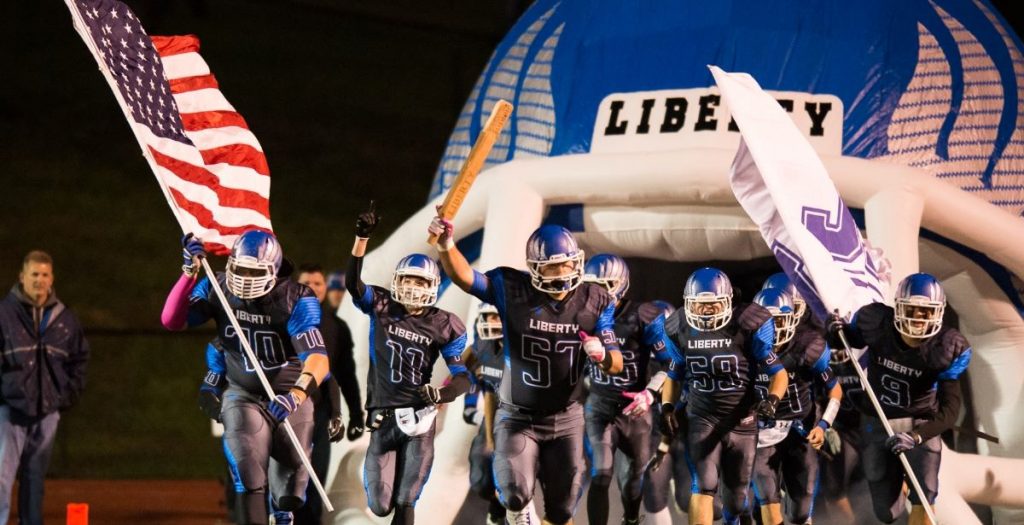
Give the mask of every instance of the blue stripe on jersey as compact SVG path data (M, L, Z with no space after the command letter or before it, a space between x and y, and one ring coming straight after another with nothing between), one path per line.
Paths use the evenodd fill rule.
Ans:
M489 280L489 289L492 293L493 297L492 303L497 309L501 320L504 326L508 326L507 313L504 278L501 270L494 273L493 279L489 279L485 276L481 274L475 274L474 281L474 287L477 283L476 275ZM511 359L510 354L511 344L509 338L509 330L502 330L503 334L503 347L504 359L506 366L510 366Z
M206 361L208 370L218 374L224 374L226 370L225 358L223 352L219 351L212 343L208 343L206 350Z
M237 462L232 453L228 445L225 437L221 439L225 456L228 462L232 477L233 484L235 492L240 494L245 492L245 487L241 480Z
M370 285L364 285L364 294L360 297L352 296L353 304L361 311L368 314L372 312L374 295Z
M825 372L829 367L831 356L831 349L826 342L824 346L824 350L818 360L813 364L812 369L814 372L820 374Z
M675 358L675 354L673 357L666 371L667 377L675 382L679 382L683 380L684 362Z
M972 352L972 348L967 348L964 352L959 355L950 365L946 370L939 374L938 379L941 380L957 380L966 369L968 367Z
M467 337L465 332L458 337L450 341L441 348L441 355L447 360L453 359L458 362L455 364L448 364L449 372L453 375L463 373L471 376L474 374L468 374L468 370L462 361L461 357L465 349Z
M287 326L288 334L293 337L315 328L318 329L321 321L321 309L316 297L309 296L302 297L297 301L292 310Z
M369 343L368 347L369 355L370 364L376 366L375 345L375 339L376 317L372 310L369 313L370 320L369 325Z
M484 302L492 304L496 304L494 295L498 287L497 283L491 283L489 277L475 270L473 270L473 281L470 288L469 293Z
M196 300L206 300L209 294L211 285L209 278L204 276L193 289L189 297L189 302Z

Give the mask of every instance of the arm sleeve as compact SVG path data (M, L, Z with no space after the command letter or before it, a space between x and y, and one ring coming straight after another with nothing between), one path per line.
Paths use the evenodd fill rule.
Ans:
M211 341L206 348L206 362L208 370L217 374L222 375L226 373L226 364L223 352L214 345Z
M69 350L69 358L64 365L68 379L68 387L61 404L61 408L69 408L77 402L85 388L86 380L86 371L90 348L81 327L75 318L75 334L72 338Z
M357 379L353 351L354 345L350 331L345 322L335 317L328 320L336 323L337 329L337 340L336 347L331 355L331 364L332 374L337 381L349 412L350 418L354 415L362 414L362 406L360 389Z
M474 277L470 290L470 294L486 303L493 304L497 304L495 293L491 278L487 275L473 270Z
M837 378L833 373L830 367L831 353L831 348L825 342L823 352L813 364L811 368L820 382L825 387L826 391L832 389L837 382Z
M959 415L962 402L962 395L959 380L941 380L938 385L937 392L938 408L933 419L922 424L914 429L920 436L923 442L938 435L954 426Z
M359 257L351 256L346 271L346 279L345 283L351 297L355 306L365 313L371 313L373 306L373 296L372 291L361 279L361 270L363 261L363 257Z
M322 334L319 329L321 318L320 306L312 292L306 289L307 295L300 297L294 306L287 325L287 329L294 347L300 359L304 361L312 354L327 355Z
M614 318L615 306L614 302L610 302L603 310L597 321L596 327L604 347L608 351L620 351L619 343L614 331Z
M449 403L459 396L467 392L471 385L468 371L462 359L467 339L465 328L458 318L453 315L449 319L451 335L454 336L441 348L441 354L445 361L452 376L450 382L440 389L441 403Z
M773 349L775 337L774 330L774 319L769 317L754 333L751 342L751 350L754 357L758 362L763 370L769 375L773 375L784 369Z
M320 389L323 400L329 404L329 412L333 418L342 416L340 390L336 378L332 376L327 376L320 386Z
M161 315L161 322L164 327L169 330L180 330L186 327L188 319L190 295L195 287L196 283L195 279L186 275L182 274L172 288L167 297Z
M211 291L211 283L208 277L203 277L192 290L188 298L188 303L187 326L192 327L198 326L203 324L213 317L214 313L214 308L209 299Z

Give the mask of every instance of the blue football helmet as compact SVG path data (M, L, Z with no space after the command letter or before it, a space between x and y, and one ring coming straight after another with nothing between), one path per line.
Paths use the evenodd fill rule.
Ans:
M703 331L714 331L724 328L732 318L732 301L733 289L729 279L724 272L714 268L706 267L697 270L690 275L686 282L684 290L684 312L686 321L692 328Z
M798 323L803 317L806 310L806 303L799 292L795 285L784 272L779 272L768 277L763 284L762 289L773 288L780 288L790 295L792 300L795 312L795 317Z
M557 225L543 225L532 233L527 242L526 251L526 261L533 287L545 293L559 293L573 290L583 282L584 258L584 251L579 248L574 236L569 230ZM571 270L553 275L544 275L544 268L548 266L560 266L568 262L571 263Z
M666 318L672 315L676 310L675 306L668 302L663 300L653 300L652 303L662 311L662 315Z
M437 299L441 279L438 264L431 258L422 254L415 253L402 258L396 266L391 285L391 294L395 300L408 308L421 308L433 305ZM421 279L413 279L408 277L413 277Z
M894 322L897 329L900 333L908 337L922 339L931 337L937 334L941 328L946 299L942 286L934 276L924 273L916 273L908 276L901 281L897 287L894 300L895 306Z
M780 346L789 342L794 336L799 320L796 316L792 298L783 288L764 288L755 295L753 302L767 309L773 316L775 327L775 345Z
M625 260L617 255L603 253L592 256L586 264L583 278L585 282L594 282L603 286L618 300L622 300L629 287L629 269Z
M242 300L254 299L269 293L275 285L283 259L283 251L276 237L271 233L260 230L249 230L240 235L234 243L226 265L226 285L230 293Z
M482 303L479 309L475 325L476 325L477 338L480 340L494 340L501 339L503 335L503 326L497 309L494 305L487 303Z

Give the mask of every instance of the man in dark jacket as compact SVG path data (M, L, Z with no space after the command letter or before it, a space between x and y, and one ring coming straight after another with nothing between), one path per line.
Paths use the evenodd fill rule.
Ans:
M24 259L19 281L0 303L0 524L8 521L12 490L15 479L19 481L19 520L21 525L42 524L44 478L48 465L61 410L74 405L83 391L89 349L77 318L57 297L53 289L52 257L41 251L31 251Z

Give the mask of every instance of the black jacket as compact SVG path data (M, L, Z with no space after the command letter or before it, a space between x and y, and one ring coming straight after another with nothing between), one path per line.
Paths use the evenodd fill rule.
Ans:
M77 401L85 385L85 375L89 349L77 317L52 293L39 313L42 331L34 320L34 304L22 291L19 284L15 284L8 295L0 303L0 404L8 405L23 418L31 420L40 418L59 409L69 408Z

